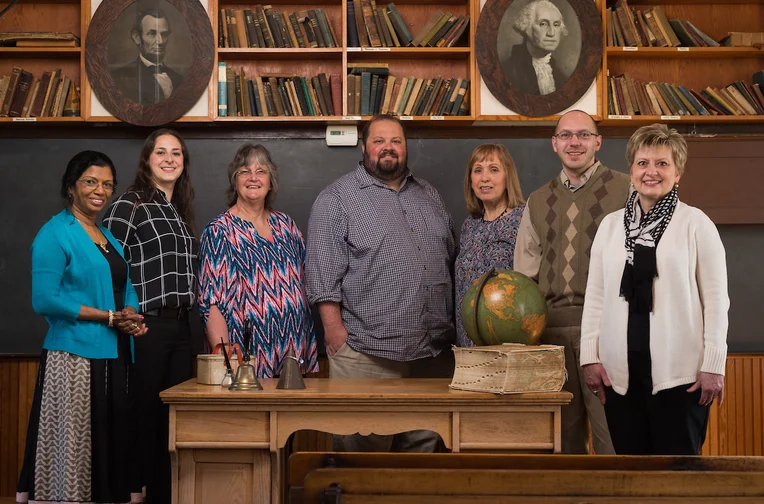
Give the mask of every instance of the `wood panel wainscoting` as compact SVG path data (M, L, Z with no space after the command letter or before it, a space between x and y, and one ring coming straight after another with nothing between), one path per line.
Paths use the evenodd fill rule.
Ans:
M702 455L744 456L764 456L764 355L740 355L728 356L726 374L725 401L721 406L715 403L711 409L707 438L702 450ZM0 497L14 497L18 476L22 462L27 425L40 358L34 357L4 357L0 358ZM292 451L331 451L331 440L327 434L314 432L300 432L293 438ZM321 368L327 370L326 361L321 361Z

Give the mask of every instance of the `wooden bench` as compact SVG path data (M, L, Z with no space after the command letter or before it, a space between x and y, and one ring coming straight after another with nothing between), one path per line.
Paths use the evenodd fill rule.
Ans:
M346 504L423 503L451 504L455 503L544 504L638 504L689 504L764 503L764 458L748 457L648 457L560 455L319 453L302 453L293 454L289 463L290 502Z

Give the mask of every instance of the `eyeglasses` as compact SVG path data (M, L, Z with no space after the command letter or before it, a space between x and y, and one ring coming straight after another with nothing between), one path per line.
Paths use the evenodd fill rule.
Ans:
M565 141L571 140L575 136L580 140L586 141L598 135L594 133L585 130L578 132L571 132L565 131L558 133L554 135L557 139Z
M249 169L241 169L236 172L237 177L243 177L247 178L254 174L257 178L262 178L269 174L269 171L261 168L259 168L253 171Z
M81 179L76 181L85 185L89 189L96 189L100 184L107 192L112 192L116 189L116 184L111 182L107 182L99 183L98 181L91 179Z

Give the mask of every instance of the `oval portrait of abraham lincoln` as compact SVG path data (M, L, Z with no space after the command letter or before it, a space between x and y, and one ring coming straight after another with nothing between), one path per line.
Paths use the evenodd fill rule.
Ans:
M582 97L591 85L601 64L602 44L602 28L595 4L590 0L488 0L482 10L477 29L476 52L481 75L492 94L509 109L527 116L543 116L555 114L572 105Z
M85 68L89 84L99 102L110 113L125 122L141 126L156 126L169 123L181 117L197 103L208 87L214 64L215 41L209 15L199 0L104 0L97 7L90 22L85 45Z
M149 2L136 2L127 7L116 20L109 36L107 57L110 74L119 90L129 99L142 105L153 105L168 99L180 85L191 63L191 53L185 49L191 46L191 34L187 23L178 9L169 3L160 0Z

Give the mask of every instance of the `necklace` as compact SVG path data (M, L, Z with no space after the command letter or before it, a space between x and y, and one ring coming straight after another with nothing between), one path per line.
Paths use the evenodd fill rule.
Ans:
M81 224L93 241L105 254L109 254L109 251L107 247L107 242L99 242L94 239L88 230L88 226L87 226L76 216L74 216L77 221ZM96 229L98 229L97 227L96 225Z
M485 216L485 210L484 212L484 216L482 217L483 221L488 222L493 222L499 219L504 216L507 213L508 209L508 205L498 216L490 221L486 221Z

